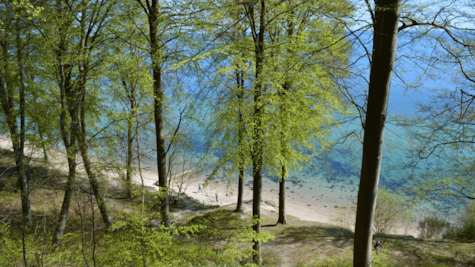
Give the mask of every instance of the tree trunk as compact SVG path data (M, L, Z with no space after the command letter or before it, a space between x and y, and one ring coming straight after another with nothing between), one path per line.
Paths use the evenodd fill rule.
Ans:
M68 155L68 162L69 170L67 184L63 201L59 217L58 224L55 231L53 238L53 244L59 243L65 231L67 223L69 209L71 200L73 195L76 170L76 154L72 155ZM70 154L72 153L67 153Z
M372 237L373 223L381 163L385 121L387 113L387 107L392 71L397 45L397 41L398 25L400 13L400 0L380 0L375 2L375 16L373 50L368 100L368 107L366 116L361 175L358 198L355 230L354 249L354 266L359 267L371 266L372 254Z
M0 70L0 98L3 111L4 111L7 124L10 133L14 154L16 167L18 174L18 181L20 186L21 194L22 213L24 222L32 226L31 209L29 195L29 187L27 177L25 172L24 159L25 121L24 72L22 54L22 49L19 42L19 29L18 28L17 41L17 57L20 70L20 125L20 133L18 133L18 128L17 119L14 114L15 114L13 87L12 83L8 79L9 68L8 57L9 59L7 43L6 41L2 42L3 62L3 70Z
M155 124L156 130L157 164L159 183L160 198L159 198L162 217L162 221L167 228L170 225L169 218L168 186L166 172L166 163L165 140L163 110L163 92L161 82L161 53L159 44L158 33L159 11L158 0L152 0L152 5L150 8L149 22L150 30L151 57L153 73L154 109Z
M281 149L282 157L286 158L287 152L286 143L284 132L287 132L287 111L285 103L285 97L290 88L290 82L287 81L282 85L283 91L280 96L281 98L281 125L282 129L280 134L282 150ZM285 190L286 168L286 163L284 159L281 163L282 164L281 169L281 176L279 182L279 215L278 219L277 224L280 223L284 225L288 223L286 222L285 205ZM288 30L289 35L292 35L292 30Z
M236 71L236 76L239 92L237 96L239 103L239 116L238 120L239 120L238 132L239 160L239 176L238 195L237 206L235 212L243 213L243 202L244 180L244 175L245 157L243 149L244 149L244 121L241 107L243 106L244 96L244 82L243 71Z
M77 146L76 145L76 133L78 130L78 104L76 100L77 97L71 81L71 70L72 66L65 64L63 59L66 49L66 40L62 35L58 50L59 83L61 108L60 115L60 127L61 135L66 151L68 166L68 176L66 188L58 221L53 238L53 244L56 244L60 242L66 228L70 204L72 198L76 173ZM68 112L71 119L69 128L66 128L67 112Z
M243 213L243 198L244 174L244 169L243 164L244 163L240 162L239 171L239 178L238 193L238 197L237 206L235 212L238 212Z
M261 223L260 205L262 193L262 180L263 150L263 140L262 117L264 111L262 105L262 95L263 85L262 80L264 57L264 45L266 8L266 0L261 0L260 16L259 23L259 33L257 34L254 28L255 37L254 41L255 45L256 65L255 79L256 83L254 91L254 113L253 118L254 122L252 151L253 171L253 219L257 220L253 225L253 230L259 237L260 233ZM257 239L253 244L253 249L255 253L253 256L253 262L259 266L262 264L261 251L261 242L258 236ZM249 14L250 20L254 22L254 3L251 3Z
M113 221L111 216L106 205L103 192L98 181L94 171L92 168L90 160L88 156L88 145L86 139L86 128L84 114L84 103L82 103L81 110L80 122L81 128L78 132L78 136L79 146L81 153L83 161L84 166L89 179L90 184L93 190L98 206L104 222L109 228L113 228ZM84 100L84 94L83 96L83 102Z
M104 196L94 170L92 169L92 165L88 155L88 147L86 126L85 117L85 100L86 90L87 68L87 62L81 58L79 60L79 89L81 94L79 121L80 119L80 128L77 132L77 139L79 142L79 147L82 156L84 167L88 176L90 184L93 190L103 220L107 227L112 228L114 227L112 218L107 208ZM81 38L80 43L79 56L82 56L86 54L86 23L85 19L81 19ZM83 14L86 14L86 7L84 7Z
M281 169L282 175L281 173L281 178L279 182L279 215L278 219L277 224L280 223L284 225L288 223L286 222L285 203L285 184L286 168L284 164Z
M130 103L130 111L127 132L127 149L128 147L127 156L126 177L127 195L129 199L133 199L132 192L132 177L133 171L132 173L133 151L133 143L134 137L133 133L134 127L133 121L136 110L135 109L135 102L131 93L129 97Z
M21 31L20 19L17 17L17 39L16 37L17 45L17 57L19 66L20 84L19 104L20 106L20 129L19 138L16 151L15 152L15 159L19 175L20 175L22 200L22 212L24 216L25 223L32 225L31 210L29 195L29 186L27 177L25 171L24 153L25 133L25 71L23 61L23 48L21 44L21 39L20 35Z

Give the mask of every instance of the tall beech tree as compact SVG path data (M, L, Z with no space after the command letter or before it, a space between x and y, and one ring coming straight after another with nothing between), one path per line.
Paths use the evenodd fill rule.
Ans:
M235 30L244 23L239 18L239 12L231 9L227 17L236 18L229 20L229 25L219 43L223 48L217 50L220 55L217 66L220 81L224 80L220 94L215 102L216 113L212 119L214 148L224 152L217 165L219 167L231 161L232 167L239 171L239 182L237 211L241 211L242 187L245 157L250 147L254 171L254 179L258 174L257 155L252 155L256 142L256 133L253 129L259 120L261 123L263 152L261 169L266 168L272 169L280 179L279 222L285 224L285 179L289 170L309 162L310 158L309 151L316 152L318 146L323 149L327 144L326 138L328 131L324 126L332 120L331 114L337 110L343 111L338 91L330 77L337 75L336 69L345 62L349 46L344 42L337 42L342 38L343 28L329 18L333 16L345 16L350 10L345 0L329 3L322 1L303 2L291 1L285 3L272 3L272 9L266 11L268 15L266 29L264 59L261 63L263 69L256 75L257 67L255 52L259 50L253 35L247 36L244 31L241 37ZM260 96L256 97L256 86L262 88ZM247 8L243 10L247 21L249 16L247 12L251 8ZM251 22L246 27L254 27ZM325 37L314 38L318 34ZM312 16L320 19L311 20Z
M354 248L354 266L358 267L371 266L372 258L372 247L373 225L382 155L385 122L387 114L388 99L391 79L397 46L398 25L400 16L401 0L380 0L375 2L374 15L374 36L367 109L364 130L364 138L361 174L358 196L355 231Z
M68 217L69 208L73 193L77 169L77 154L80 150L86 171L104 222L109 227L113 227L113 222L106 205L103 192L98 181L97 176L91 165L89 154L89 147L87 135L87 122L86 117L89 113L88 109L94 106L92 102L84 102L89 99L87 92L93 90L90 85L91 75L96 74L95 70L99 67L104 55L99 51L104 48L104 40L107 36L104 31L110 21L111 10L116 1L100 1L88 4L84 1L61 1L57 0L45 10L52 22L50 25L39 21L36 26L46 45L45 53L49 54L55 59L53 71L60 94L51 93L59 98L59 126L63 143L65 147L68 165L68 176L65 193L56 230L53 237L53 242L58 243L64 234ZM92 57L93 53L95 57L93 61ZM45 71L51 71L48 67Z
M30 189L26 173L25 151L24 150L25 146L26 126L25 122L26 118L26 76L25 61L27 54L25 50L26 43L24 39L25 33L23 32L27 27L28 21L22 11L22 6L17 3L4 3L5 6L1 15L0 45L1 51L0 60L0 98L2 109L10 135L13 148L16 168L18 175L18 182L21 192L21 204L24 223L32 225L30 198Z
M147 37L150 45L150 53L152 69L154 104L154 113L156 136L157 158L158 180L160 199L160 207L162 214L162 220L165 226L170 226L169 211L167 174L166 167L166 149L165 145L164 114L163 115L165 98L162 86L162 74L165 60L166 62L164 49L169 42L176 38L176 36L165 36L167 30L170 17L163 9L159 0L135 0L140 4L148 19L148 28L149 32Z
M272 170L279 179L279 212L278 223L286 224L285 207L285 181L290 171L300 168L302 164L311 165L311 157L325 151L329 144L328 137L330 133L328 125L333 122L333 113L346 114L341 101L343 96L339 91L333 77L346 77L339 69L347 62L350 47L342 38L344 34L343 28L335 18L341 18L347 16L351 11L351 7L347 1L334 1L330 2L316 0L307 2L289 1L278 8L269 11L273 21L268 26L269 37L267 41L270 47L267 52L268 56L265 64L267 78L270 84L268 105L270 111L265 141L265 166Z
M258 8L255 7L254 2L244 3L245 14L249 23L254 45L255 82L253 90L253 110L252 119L253 127L251 147L251 155L253 170L253 209L252 213L253 219L253 230L255 234L259 234L261 230L261 221L260 204L262 196L262 178L263 156L263 144L264 132L263 126L264 104L262 95L265 90L265 86L262 79L264 66L266 25L267 25L266 19L267 11L266 0L261 0L257 2ZM253 262L260 265L262 264L261 251L261 241L258 239L253 242L253 248L255 252L253 256ZM258 20L256 18L256 9L257 9Z

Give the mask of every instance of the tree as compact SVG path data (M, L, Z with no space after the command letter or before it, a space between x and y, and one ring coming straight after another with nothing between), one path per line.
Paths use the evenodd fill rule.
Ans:
M397 45L397 38L401 4L401 0L382 0L375 1L374 16L374 33L373 48L368 97L368 106L364 128L363 155L362 159L361 176L358 194L354 247L354 266L371 266L372 256L372 241L373 221L376 203L377 192L382 155L382 147L384 136L384 129L387 112L388 98L392 72Z
M227 12L229 26L220 34L219 43L222 48L216 49L217 75L222 86L215 100L216 115L212 118L212 148L218 149L222 154L215 169L224 166L230 161L231 169L239 171L239 187L237 211L241 210L241 196L245 157L250 151L254 177L254 195L258 190L259 173L263 167L273 170L281 180L280 187L285 189L285 179L288 170L309 162L309 151L315 152L318 146L325 147L327 142L324 137L328 134L328 129L322 126L331 121L331 113L342 108L338 92L327 72L337 73L338 66L344 62L348 48L344 41L336 44L342 29L334 22L329 22L332 16L341 16L350 11L343 1L328 3L319 1L297 2L273 3L272 9L266 11L263 21L259 19L259 28L254 20L253 7L244 5L244 15L240 13L231 2L223 7ZM279 221L285 223L284 201L285 191L280 190L280 216ZM264 28L264 48L259 47L260 23L266 24ZM328 15L320 20L310 20L315 16L322 15L319 9L324 8ZM261 56L265 58L260 62L255 54L263 49ZM248 25L244 28L243 21L239 16L245 16ZM323 38L314 39L315 34L325 35ZM251 36L246 35L246 28L251 29ZM326 32L334 34L334 37L327 37ZM254 198L254 205L258 205L258 199ZM254 149L263 150L256 154Z
M12 143L15 156L15 162L18 175L18 181L21 191L21 201L24 224L32 224L30 200L30 189L26 173L25 151L26 131L26 106L27 82L26 58L29 56L27 50L27 44L24 39L27 32L31 31L31 24L27 18L28 13L34 13L34 18L38 15L36 12L41 10L28 9L26 3L8 2L10 3L3 3L1 9L2 12L0 21L2 22L0 46L2 50L1 58L0 81L0 99L2 108ZM24 33L21 29L27 29Z
M252 214L253 218L253 230L257 236L260 232L261 219L260 205L262 194L262 178L263 156L263 124L264 102L262 97L264 89L263 76L265 49L266 21L267 9L266 4L267 0L261 0L257 2L260 6L256 8L253 2L247 3L243 3L243 7L250 27L254 48L254 54L255 82L253 90L253 98L252 130L251 155L253 170L253 209ZM261 252L261 242L259 239L253 242L253 248L255 252L253 256L253 262L259 265L262 265ZM257 21L255 9L257 9L259 18Z
M167 73L167 67L170 67L174 62L177 66L183 60L185 51L178 46L180 39L184 38L187 27L192 25L195 20L195 16L202 11L199 7L198 1L183 2L179 1L170 3L162 3L158 0L136 0L136 2L146 14L148 22L148 33L141 29L141 31L146 37L149 43L149 49L153 81L154 112L157 156L158 180L160 200L159 199L163 222L166 226L170 226L169 217L168 185L167 178L166 163L167 153L173 142L179 128L179 124L166 147L165 145L166 141L165 134L165 123L164 110L167 96L164 91L164 78ZM190 36L194 34L190 32Z
M330 142L328 140L329 126L335 118L331 115L337 112L341 114L347 113L343 107L342 95L339 91L334 77L346 77L339 69L346 63L349 52L349 45L343 40L343 28L335 18L341 18L347 16L351 11L351 7L347 1L308 1L304 2L290 1L281 7L272 9L272 24L269 24L269 36L268 41L270 48L268 52L269 57L266 61L268 79L274 88L269 99L268 107L272 112L269 121L270 129L266 132L265 151L266 158L265 163L266 167L271 168L279 179L279 214L278 223L286 224L285 209L285 180L289 172L301 167L302 164L311 165L310 158L326 150Z
M164 125L163 108L165 99L162 87L162 70L164 62L164 53L163 49L166 44L175 38L175 36L165 36L166 29L168 25L163 28L165 32L160 32L160 26L170 18L162 9L158 0L147 1L137 0L137 2L143 9L148 18L149 30L148 37L150 48L150 53L153 77L154 111L156 133L157 163L159 183L160 193L160 208L162 211L162 221L166 226L170 226L169 217L169 205L167 193L168 189L166 173L166 164L165 141Z
M83 1L56 1L54 5L46 6L48 14L53 22L49 24L42 22L36 23L36 28L43 38L47 48L44 52L55 59L53 71L53 75L59 88L59 96L53 89L51 94L58 98L59 108L59 127L63 143L65 147L68 164L68 177L65 194L53 240L54 243L58 243L64 234L76 176L77 158L77 152L80 151L86 171L104 222L109 227L113 227L113 222L106 205L103 192L98 182L96 174L91 165L89 154L89 142L92 140L87 138L87 122L86 117L99 100L89 101L93 98L85 92L93 90L94 86L90 83L91 77L102 61L104 56L99 51L104 48L104 38L108 35L101 35L110 22L109 16L116 1L108 1L106 6L105 1L95 2L89 5ZM92 55L96 56L94 61Z
M148 106L151 94L151 83L150 68L147 64L146 48L147 42L143 35L138 32L134 25L130 23L129 18L134 17L140 20L140 10L134 11L135 2L129 3L125 2L121 7L121 11L118 15L121 19L121 26L113 30L116 38L115 46L116 54L112 60L113 72L108 77L111 81L111 88L114 95L114 101L118 101L123 108L123 114L119 115L126 120L126 127L120 124L116 124L117 130L126 132L125 143L126 150L125 161L126 174L125 175L125 181L128 199L132 199L132 178L134 170L133 164L137 158L134 153L134 139L136 138L134 122L136 117L142 117L147 114L150 110ZM146 114L139 114L139 110L146 109ZM123 151L116 151L116 153L123 153ZM140 128L145 128L141 124Z

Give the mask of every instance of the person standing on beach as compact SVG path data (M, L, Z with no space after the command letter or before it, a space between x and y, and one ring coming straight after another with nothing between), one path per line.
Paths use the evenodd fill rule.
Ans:
M219 203L218 199L218 195L219 194L215 193L216 197L216 202Z
M198 188L199 188L198 192L204 192L202 190L201 183L199 183Z

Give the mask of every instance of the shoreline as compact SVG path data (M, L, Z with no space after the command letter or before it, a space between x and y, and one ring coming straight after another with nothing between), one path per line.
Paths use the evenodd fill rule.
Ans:
M297 217L301 220L333 224L338 225L337 221L343 209L352 205L351 199L356 199L356 192L353 185L343 184L339 182L329 182L324 179L311 181L303 179L297 182L286 181L286 214ZM184 173L191 172L192 177L187 188L184 192L190 197L205 204L224 206L237 204L237 198L238 188L237 179L224 183L218 180L207 180L205 174L198 174L191 168ZM263 176L263 182L261 208L273 212L278 212L279 192L279 183ZM50 149L48 153L53 167L67 172L67 165L65 152ZM158 179L158 173L145 168L142 172L145 186L151 187L157 190L155 183ZM243 202L252 201L252 177L246 175L244 185ZM25 146L25 155L35 158L43 158L42 150ZM117 173L106 172L108 179L112 185L121 187L121 182ZM11 150L12 146L8 137L1 135L0 140L0 148ZM141 185L141 179L139 173L135 172L132 178L134 184ZM413 227L405 233L417 237L418 233L413 225ZM396 234L405 234L404 229L398 228L391 231ZM201 182L204 192L198 192L198 186ZM354 223L349 223L349 228L354 232ZM78 174L84 172L83 168L78 167ZM174 191L178 192L177 186L170 186ZM78 165L82 158L78 157ZM218 195L218 202L215 200Z

